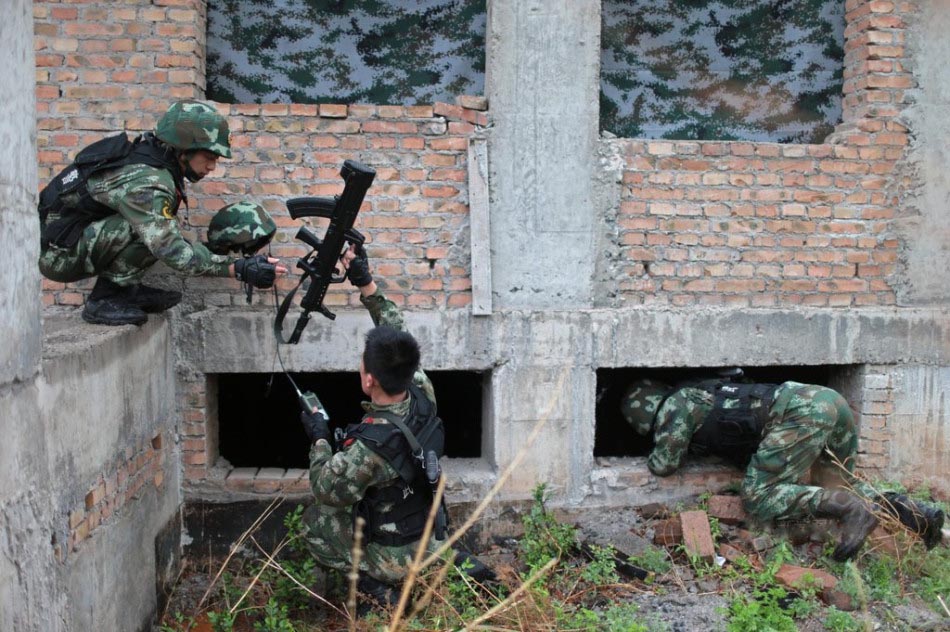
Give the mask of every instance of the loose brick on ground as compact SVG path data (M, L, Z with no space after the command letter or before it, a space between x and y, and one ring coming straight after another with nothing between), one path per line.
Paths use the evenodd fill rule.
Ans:
M749 518L743 508L741 499L737 496L721 495L711 496L708 502L708 515L717 518L721 523L735 525L744 523Z
M683 530L678 517L674 517L657 523L655 527L654 536L653 540L655 544L663 546L670 546L678 544L683 541Z
M796 566L788 564L783 564L775 575L776 581L789 588L803 588L809 581L805 577L810 575L813 579L812 585L817 586L823 589L834 589L838 581L834 576L827 572L819 569Z
M696 556L708 563L712 563L715 557L715 547L712 537L707 514L700 510L682 512L679 517L683 535L683 541L688 553Z

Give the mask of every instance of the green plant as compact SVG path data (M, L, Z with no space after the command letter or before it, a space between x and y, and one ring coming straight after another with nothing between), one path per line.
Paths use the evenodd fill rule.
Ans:
M820 607L818 602L813 595L804 595L804 594L794 599L787 606L788 613L795 619L804 619L816 613Z
M787 592L780 587L774 586L770 588L754 590L751 596L743 595L737 595L730 604L728 610L729 618L727 628L728 632L760 632L766 630L774 632L796 632L797 628L793 618L784 612L781 603L787 596Z
M790 544L786 540L782 540L776 545L768 559L765 571L770 577L774 576L782 565L794 560L795 556Z
M613 584L619 582L619 576L616 569L616 564L614 560L615 551L611 546L603 547L595 545L591 547L591 551L594 557L581 571L581 578L594 585L602 585Z
M233 631L236 618L236 613L231 613L225 610L220 612L214 611L208 611L208 618L214 632L231 632Z
M262 619L255 622L254 629L259 632L295 632L295 629L289 619L287 606L279 604L277 600L273 597L264 605L264 613Z
M867 590L868 596L873 600L881 601L891 604L897 603L901 597L901 589L900 582L894 579L899 577L897 562L893 557L872 555L865 558L861 569L861 576Z
M912 585L913 590L938 613L945 614L943 607L940 603L938 597L943 598L945 603L950 595L950 548L942 546L925 553L916 553L923 556L919 568L919 577Z
M825 614L823 625L825 629L834 632L860 632L864 626L853 618L849 613L838 610L834 607L830 607Z
M304 509L303 505L299 505L284 517L284 525L288 530L287 543L281 556L280 564L284 572L269 568L262 575L262 582L269 586L276 600L292 609L305 608L311 601L311 596L300 586L311 587L316 584L321 571L306 546L302 516Z
M627 603L610 607L604 610L597 610L586 608L581 608L568 614L561 613L558 619L558 629L588 632L648 632L648 628L644 625L635 621L638 616L638 605Z
M550 559L559 558L566 552L576 548L576 529L572 526L560 523L545 509L546 493L546 485L542 483L535 487L533 494L534 501L528 514L522 518L525 532L519 546L525 563L532 571L544 566Z
M176 612L174 616L174 627L165 623L160 624L159 628L159 632L183 632L191 629L195 624L194 618L190 616L186 616L180 612Z
M667 573L671 568L670 560L666 551L652 546L648 546L637 555L629 557L630 563L647 571L660 575Z

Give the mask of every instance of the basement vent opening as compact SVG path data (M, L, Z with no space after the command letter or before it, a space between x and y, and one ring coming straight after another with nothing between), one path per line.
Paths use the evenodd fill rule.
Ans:
M217 383L219 454L234 467L308 468L309 443L299 420L300 411L295 392L284 374L256 373L217 374L209 383ZM426 371L434 386L446 432L446 456L454 458L477 458L481 456L482 434L483 385L485 373L470 371ZM360 403L368 399L361 391L358 372L329 372L325 373L291 373L293 378L301 389L314 391L324 404L331 419L331 429L358 422L364 413Z
M638 379L647 378L673 384L692 379L712 377L730 367L710 367L706 368L607 368L597 370L597 397L595 413L595 457L646 457L653 448L652 436L643 437L637 434L624 419L621 412L622 398L629 384ZM860 395L857 376L861 368L850 365L819 365L815 366L782 366L742 367L745 378L753 382L777 384L790 381L827 386L840 392L854 407L855 403L852 396Z

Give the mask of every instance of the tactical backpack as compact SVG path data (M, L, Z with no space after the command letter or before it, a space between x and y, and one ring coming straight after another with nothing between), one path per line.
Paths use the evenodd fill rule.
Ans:
M142 135L131 141L125 132L104 138L91 144L80 151L71 165L62 170L39 194L38 212L42 228L41 237L43 249L51 244L64 248L72 248L79 240L84 229L91 223L117 213L114 209L93 199L87 188L88 179L93 175L107 169L133 164L144 164L154 167L167 169L173 174L179 201L185 200L183 177L175 156L150 133ZM53 221L46 223L50 216L54 217Z
M388 546L401 546L418 540L422 535L441 475L439 460L444 455L444 426L437 414L436 407L416 384L409 388L412 401L409 413L404 417L389 412L375 412L370 415L386 419L390 424L361 423L346 432L346 441L359 438L366 447L386 460L399 474L399 480L389 486L369 488L364 497L356 506L354 517L360 516L366 520L366 536L369 541ZM436 539L444 539L447 521L444 498L438 510L434 532ZM396 532L381 529L386 522L395 524ZM384 506L390 509L385 513L380 512Z

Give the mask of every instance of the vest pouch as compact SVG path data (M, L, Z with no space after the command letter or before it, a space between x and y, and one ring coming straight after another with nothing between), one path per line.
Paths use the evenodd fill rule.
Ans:
M423 533L431 505L432 498L427 489L416 482L409 486L401 484L393 485L383 488L370 488L363 499L355 505L354 518L361 517L366 521L364 528L364 537L367 541L386 546L401 546L417 541ZM391 524L395 526L396 532L382 529L383 524ZM383 505L391 508L384 514L378 511ZM407 495L407 487L412 490Z

